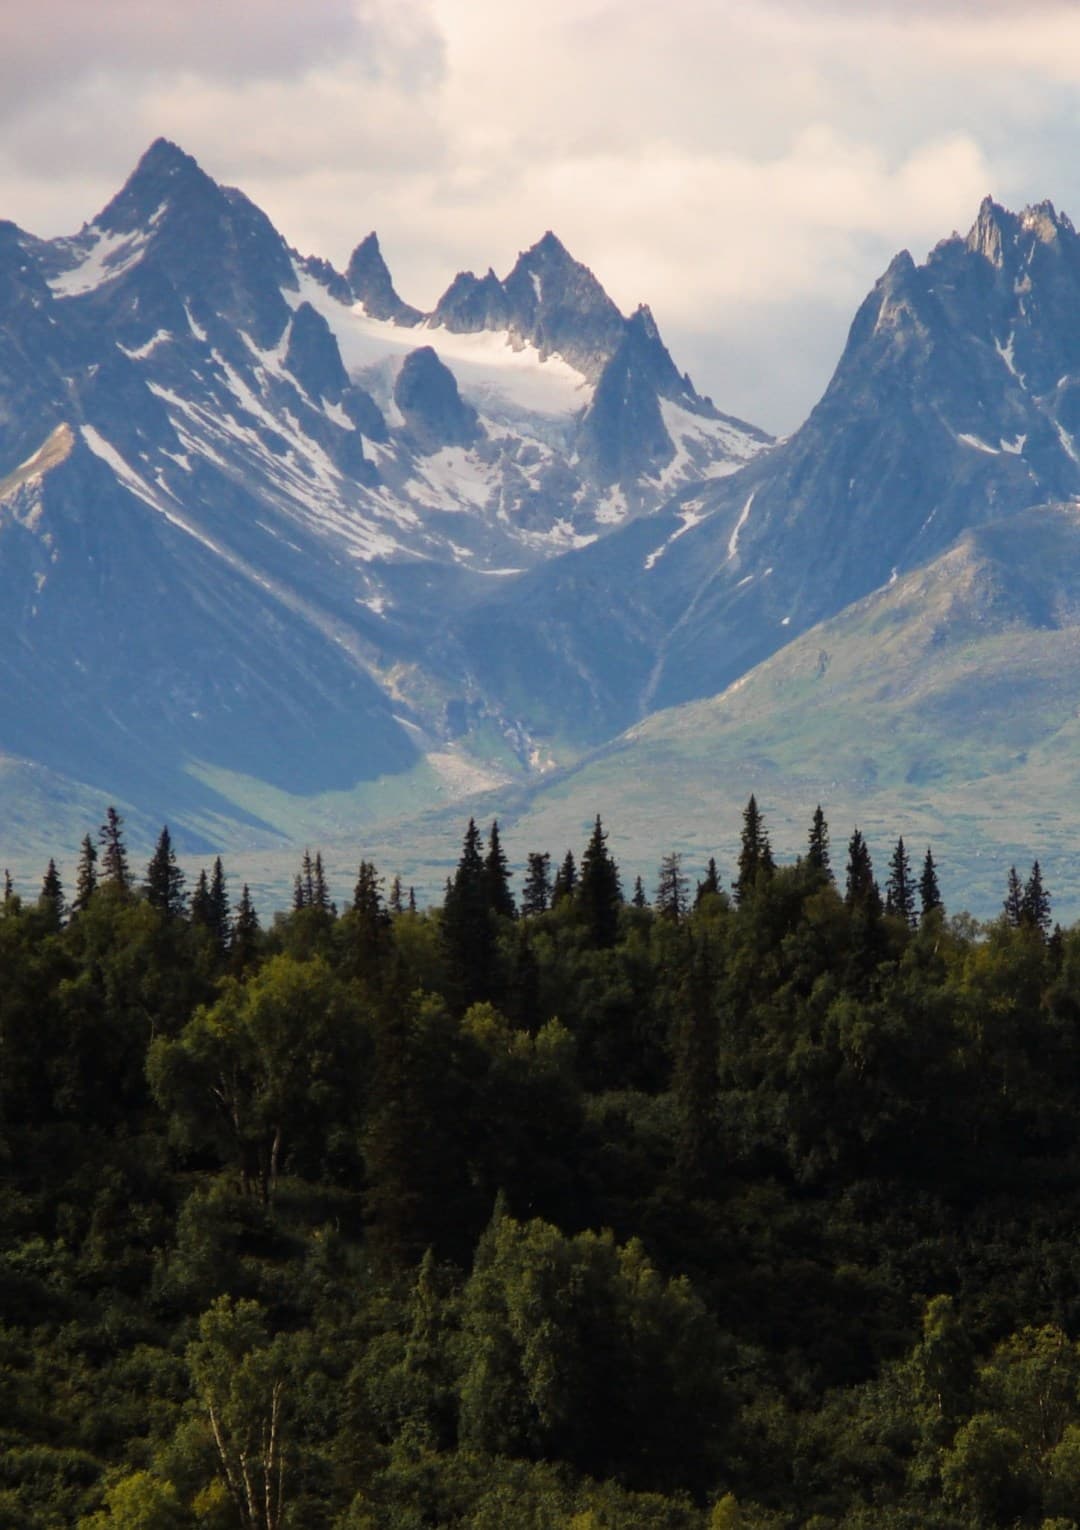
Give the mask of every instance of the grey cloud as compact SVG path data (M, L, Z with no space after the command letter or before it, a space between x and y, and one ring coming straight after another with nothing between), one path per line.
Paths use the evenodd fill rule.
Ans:
M35 88L102 72L194 70L199 73L237 78L290 74L355 42L359 23L348 0L305 0L302 12L289 0L181 0L161 4L135 0L38 0L33 5L11 4L0 9L0 77L6 90L32 83Z
M89 83L111 81L115 90L150 89L159 81L182 76L223 83L239 89L251 81L295 79L313 68L333 66L345 56L355 60L370 78L390 77L403 91L429 86L442 69L442 41L429 19L427 0L302 0L213 0L38 0L32 5L13 3L0 6L0 122L37 105L63 111L70 95Z

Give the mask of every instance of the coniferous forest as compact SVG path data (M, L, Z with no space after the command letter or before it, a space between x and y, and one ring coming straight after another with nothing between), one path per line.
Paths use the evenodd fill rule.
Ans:
M362 862L348 907L332 904L320 856L304 855L290 912L264 920L218 862L187 888L166 829L147 867L133 868L117 813L83 843L75 885L65 888L51 862L36 900L6 890L0 916L0 1530L503 1530L837 1530L1080 1525L1080 930L1055 928L1039 868L1002 874L1002 916L986 927L942 907L933 857L897 848L877 870L857 829L841 849L818 809L797 864L775 863L763 814L749 800L737 867L693 869L661 853L654 886L623 887L599 818L587 845L510 870L497 830L469 826L442 907L418 910L408 890Z

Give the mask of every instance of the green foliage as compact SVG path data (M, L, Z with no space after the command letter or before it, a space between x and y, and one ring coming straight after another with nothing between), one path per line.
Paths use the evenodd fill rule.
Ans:
M622 900L620 880L617 866L607 849L607 835L597 814L592 835L582 858L580 875L576 891L576 900L590 945L605 950L615 944L618 927L618 915Z
M180 1500L173 1485L145 1471L137 1471L119 1477L106 1488L103 1509L79 1521L79 1530L189 1530L193 1523L192 1517Z
M347 1117L348 1101L363 1089L364 1035L347 996L324 961L300 962L287 954L270 958L246 984L227 978L215 1004L199 1009L176 1039L158 1038L148 1051L147 1068L150 1085L161 1108L169 1114L177 1144L188 1149L211 1145L234 1167L242 1190L267 1200L275 1190L284 1164L290 1157L321 1169L333 1149L326 1122Z
M524 1224L501 1214L486 1233L462 1297L462 1371L460 1383L460 1437L464 1446L491 1454L566 1459L588 1474L671 1488L679 1483L703 1486L710 1452L701 1427L715 1434L725 1413L720 1341L714 1325L685 1281L664 1282L636 1242L619 1249L610 1235L582 1234L571 1240L540 1220Z
M318 853L302 862L299 906L263 931L246 887L232 919L221 862L205 873L186 913L165 835L143 897L129 890L119 819L106 822L101 883L88 837L69 915L53 866L36 901L0 903L0 1530L402 1530L402 1526L610 1530L973 1530L1076 1526L1080 1485L1080 929L1048 933L1042 877L1014 881L1015 909L987 928L943 912L928 851L915 924L910 865L898 841L881 912L865 842L852 837L845 897L833 884L820 808L802 861L777 867L753 798L735 902L721 892L714 860L691 909L677 855L666 857L655 906L625 904L599 818L578 875L571 855L549 889L549 856L533 852L517 919L496 824L484 852L472 823L444 909L387 909L376 868L362 862L351 908L336 914Z

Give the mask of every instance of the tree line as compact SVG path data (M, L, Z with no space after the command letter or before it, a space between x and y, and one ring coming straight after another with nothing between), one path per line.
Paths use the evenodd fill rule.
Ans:
M304 1530L534 1529L765 1530L1075 1525L1080 1479L1080 931L1054 926L1039 866L1005 877L1002 915L985 926L943 908L932 851L915 862L898 839L881 885L857 828L836 866L822 809L810 818L803 855L782 864L751 797L729 886L712 859L693 889L678 853L661 855L654 886L625 888L599 816L579 855L529 854L518 893L497 825L469 825L440 906L420 909L412 892L361 860L350 903L334 906L320 854L304 853L289 910L263 924L245 886L233 902L220 859L187 887L166 828L142 874L134 873L116 810L83 844L70 897L50 861L37 899L21 899L7 877L0 912L0 1530Z

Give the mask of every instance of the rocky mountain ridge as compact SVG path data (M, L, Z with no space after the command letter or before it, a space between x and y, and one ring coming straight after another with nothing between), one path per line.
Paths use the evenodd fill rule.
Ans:
M569 725L580 742L597 743L659 708L717 693L806 629L945 550L969 528L1042 502L1068 500L1080 493L1080 236L1048 202L1013 215L987 198L968 234L944 240L918 267L906 251L896 257L855 315L843 355L825 394L798 432L732 477L675 493L664 513L523 577L529 600L498 590L456 621L455 636L480 685L492 694L517 694L522 673L545 677L532 711L538 732ZM517 610L539 605L553 614L541 630L518 619Z
M454 789L468 763L453 758L460 717L488 728L487 751L517 763L532 746L512 715L497 709L429 645L435 617L466 609L494 583L657 509L674 484L733 469L769 444L767 435L723 417L678 374L644 313L623 320L592 276L550 235L524 255L504 285L504 316L420 315L399 299L374 239L359 245L345 274L298 255L242 192L219 186L176 146L159 139L115 198L74 237L47 241L0 224L0 589L13 637L0 663L0 752L177 821L210 842L228 823L271 828L254 802L263 786L300 798L408 772L427 757L445 758Z

